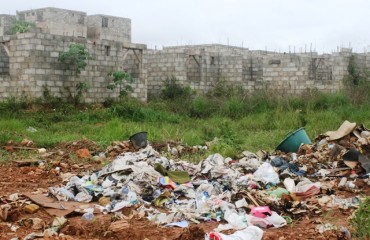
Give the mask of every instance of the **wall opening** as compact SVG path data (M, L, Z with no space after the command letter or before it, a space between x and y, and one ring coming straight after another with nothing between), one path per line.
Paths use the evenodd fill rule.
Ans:
M104 52L105 56L110 56L110 46L104 46Z
M104 28L108 28L108 18L104 17L102 17L102 27Z
M84 17L85 16L80 15L78 18L78 24L84 25L85 24Z
M7 51L6 51L4 43L0 43L0 75L8 75L9 73L9 59Z

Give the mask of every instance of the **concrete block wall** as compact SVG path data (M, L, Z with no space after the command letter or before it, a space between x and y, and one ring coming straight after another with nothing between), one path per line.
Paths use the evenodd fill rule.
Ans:
M242 68L243 89L249 91L253 91L254 89L263 87L264 83L263 82L263 58L259 56L252 56L250 55L246 57L243 57Z
M52 95L57 97L68 98L69 94L75 95L76 91L75 85L79 82L86 82L91 86L85 97L85 102L101 102L109 98L116 98L118 95L118 88L114 91L107 89L109 83L108 74L110 71L121 70L126 70L133 73L136 77L133 87L136 91L131 95L146 102L146 74L137 63L141 60L139 51L136 55L133 53L125 54L123 43L109 41L105 41L104 44L95 44L82 38L55 35L44 33L35 33L31 32L27 33L3 37L4 40L9 42L9 74L0 78L1 85L0 90L0 98L4 99L10 95L17 97L24 95L32 97L41 97L45 86L49 90ZM73 72L66 66L58 61L59 52L66 51L71 43L80 43L85 45L89 51L94 56L94 60L89 60L87 67L81 74L79 78L75 77ZM106 55L106 46L110 46L110 52Z
M111 91L106 88L110 82L107 75L110 71L125 70L132 74L135 79L133 97L143 100L147 100L147 94L158 95L162 89L167 78L176 77L181 85L191 87L199 93L206 93L214 88L219 80L223 80L226 84L249 91L267 88L285 94L299 94L309 89L317 89L321 91L332 92L340 90L343 86L343 79L348 73L348 64L352 55L356 55L356 62L363 76L369 77L370 66L369 53L354 53L348 48L332 54L302 53L280 53L264 51L252 51L246 48L216 44L165 47L161 50L147 50L145 45L131 43L131 19L100 15L88 16L83 12L52 8L44 8L35 10L17 12L17 16L7 15L0 15L0 99L12 96L28 95L32 97L40 97L46 86L53 96L67 98L69 94L75 95L77 82L87 82L91 87L85 97L86 102L101 102L108 98L118 98L118 89ZM59 52L66 51L71 43L82 43L94 57L78 79L68 67L57 61ZM36 23L38 27L25 34L8 35L8 31L15 18Z
M9 33L10 30L12 25L16 19L16 17L12 15L0 14L0 36L2 36Z
M92 41L99 41L104 39L108 40L131 43L131 20L127 18L123 18L115 17L104 15L89 15L87 18L87 35L89 39L92 39Z
M17 12L17 19L20 20L36 23L37 27L38 27L52 34L67 36L83 37L87 37L86 16L85 12L74 11L56 8L42 8L40 9L30 10Z
M148 91L152 94L158 93L163 86L163 82L165 78L171 75L180 77L180 81L182 85L189 85L199 93L205 93L211 90L219 80L223 80L229 85L251 91L258 89L270 89L287 94L298 94L302 93L308 89L317 89L321 91L332 92L340 90L343 86L343 79L348 73L347 69L350 56L354 53L350 51L342 51L338 53L319 55L316 53L303 53L299 54L291 53L278 53L263 51L251 51L243 48L217 45L199 45L195 46L189 46L167 47L160 51L154 51L146 57L148 73ZM356 59L362 67L369 65L366 60L366 56L361 55ZM174 62L178 63L177 71L174 74L173 69L167 68ZM174 58L170 53L176 54L176 61Z
M167 78L175 77L179 80L179 84L186 85L187 76L186 67L187 55L183 51L169 50L157 51L159 50L146 50L144 54L144 68L146 69L147 77L147 84L148 94L153 95L157 95L160 93L163 86Z

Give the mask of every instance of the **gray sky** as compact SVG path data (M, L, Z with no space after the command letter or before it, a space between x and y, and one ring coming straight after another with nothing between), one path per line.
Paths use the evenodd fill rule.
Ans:
M57 0L2 0L0 13L9 14L15 14L16 10L27 10L45 7L55 7L83 11L89 14L102 14L132 18L132 42L147 44L149 48L176 45L214 43L227 44L255 49L278 51L289 51L289 45L292 52L306 49L310 50L310 45L319 52L331 52L339 47L352 47L355 51L362 52L370 49L370 0L364 0L129 0Z

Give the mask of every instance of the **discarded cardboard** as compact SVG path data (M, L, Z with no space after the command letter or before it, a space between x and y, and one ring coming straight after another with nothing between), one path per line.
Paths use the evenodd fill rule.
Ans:
M84 208L93 207L93 204L89 204L76 202L72 201L64 202L61 201L59 202L55 199L46 196L42 194L38 194L26 193L22 195L24 195L32 201L41 206L45 208L45 210L49 215L54 216L60 217L62 216L66 216L73 212L77 209L84 207Z
M330 141L335 140L342 138L347 135L351 133L355 128L356 127L356 123L352 123L346 120L342 124L337 131L327 131L324 135L328 136L328 140Z

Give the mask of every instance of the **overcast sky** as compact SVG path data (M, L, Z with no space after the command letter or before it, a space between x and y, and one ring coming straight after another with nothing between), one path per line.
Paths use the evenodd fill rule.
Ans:
M227 44L255 49L278 51L290 51L309 50L311 46L319 52L329 52L336 51L338 47L352 47L356 52L370 51L370 0L364 0L129 0L57 0L1 0L0 13L9 14L15 14L16 10L27 10L46 7L55 7L83 11L89 14L102 14L132 18L132 42L147 44L149 48L176 45L214 43Z

